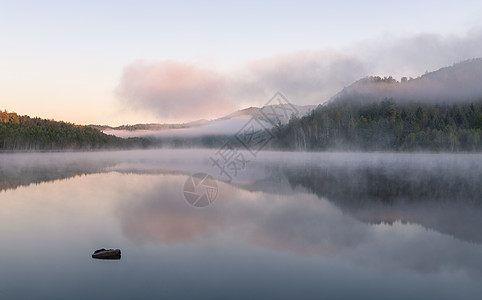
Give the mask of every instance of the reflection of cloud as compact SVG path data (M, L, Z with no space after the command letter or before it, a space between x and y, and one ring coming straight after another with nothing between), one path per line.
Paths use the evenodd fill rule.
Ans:
M124 235L137 243L161 243L169 245L180 245L188 243L200 243L214 247L234 244L242 252L244 248L261 247L271 251L297 255L328 257L334 261L338 258L345 263L379 268L383 270L408 270L420 273L440 273L447 270L467 272L477 277L481 275L482 265L480 246L464 243L413 224L404 225L397 221L391 226L386 225L368 226L353 219L351 212L342 212L335 206L323 199L303 192L290 195L267 194L262 191L254 192L245 191L223 185L221 196L214 205L206 209L196 209L188 205L182 197L182 186L187 176L171 175L140 175L131 173L127 176L110 173L104 177L100 176L101 191L94 192L92 183L84 186L88 197L95 199L84 204L95 210L106 205L121 205L115 208ZM431 218L429 211L434 208L428 205L424 213L420 213L420 206L413 206L412 213L420 214L419 218ZM458 217L444 220L451 226L459 224L467 216L461 209ZM376 206L365 205L361 212L377 216ZM439 215L447 213L437 204ZM97 229L108 224L96 224ZM74 197L81 203L83 197ZM481 213L472 212L475 218ZM137 159L143 162L145 155ZM133 164L126 169L135 169ZM51 191L55 190L55 186L50 186ZM93 152L91 157L99 154Z
M296 195L297 201L291 201L285 199L271 203L272 207L266 215L257 222L256 227L249 236L248 241L255 245L301 255L316 256L329 256L340 255L364 241L369 231L354 220L342 215L340 211L323 199Z
M125 235L134 240L141 242L160 242L168 244L175 244L187 242L194 240L206 234L211 234L220 229L220 225L224 222L224 216L218 211L214 209L206 210L192 208L183 198L181 189L174 189L171 187L179 187L183 185L183 181L187 177L183 176L166 177L162 175L162 182L154 186L146 193L139 191L142 195L143 202L127 202L120 212L120 216L122 221L122 227Z
M172 189L176 186L182 186L185 176L163 177L149 177L157 182L149 191L140 190L138 196L129 195L129 198L143 199L141 202L125 202L120 211L122 226L125 235L136 241L172 244L177 244L193 241L216 242L217 238L230 239L254 245L302 255L335 255L345 251L347 247L361 243L368 230L357 222L342 215L339 210L324 200L320 200L310 194L296 195L299 202L290 201L291 197L282 197L274 202L263 198L265 194L247 192L223 185L224 192L219 197L216 204L204 209L192 208L182 197L181 190ZM229 199L222 199L226 194L230 195ZM344 218L346 222L340 223L340 218Z
M482 261L477 247L469 243L464 243L414 224L403 224L396 220L391 226L385 224L371 225L360 223L325 200L303 192L286 196L244 191L228 186L223 186L224 191L216 204L205 209L192 208L183 199L179 189L186 177L168 177L142 176L135 181L152 181L151 189L144 187L135 195L128 195L129 201L125 201L119 211L119 215L124 233L129 238L138 242L150 243L183 244L189 242L215 245L219 243L270 249L274 251L306 256L337 257L351 264L370 266L384 269L398 268L407 269L421 273L439 272L444 269L467 270L477 276L481 275L482 265L478 261Z
M149 207L146 211L141 208L126 216L136 216L133 218L124 218L123 228L126 235L136 240L143 241L157 241L169 244L176 244L185 242L196 239L199 236L217 227L219 220L212 218L208 219L201 215L192 214L187 217L186 212L179 212L183 209L173 207L158 209L154 207ZM142 217L142 219L137 219L137 217Z
M283 153L269 152L261 153L236 186L220 184L220 193L214 204L204 209L193 208L183 199L182 188L187 177L193 170L209 172L209 164L203 170L203 162L212 154L211 150L177 150L160 150L76 153L7 154L3 157L0 170L4 176L17 176L25 168L42 170L47 164L51 170L62 170L62 166L74 165L80 168L101 167L106 169L98 172L119 172L128 174L122 180L110 174L112 181L101 181L107 186L95 196L101 198L113 192L121 228L126 237L140 243L162 243L173 245L188 243L234 244L238 247L258 247L291 254L338 258L350 264L362 264L388 269L407 269L422 273L440 272L444 270L466 271L480 276L482 272L481 245L468 243L450 237L450 234L461 239L480 243L480 198L468 199L464 196L475 188L480 188L482 162L479 155L382 154L338 153ZM423 187L435 185L431 179L438 179L440 185L450 185L461 192L464 200L454 203L440 202L438 198L433 201L403 201L397 204L383 204L379 197L339 197L343 191L368 188L364 181L357 182L342 170L355 171L360 166L372 166L371 172L350 174L368 174L373 182L371 192L379 192L380 188L375 179L384 177L397 181L401 175ZM303 179L307 188L290 191L286 176L294 176L283 167L293 170L297 167L304 172L297 172L297 184ZM324 198L321 190L317 190L323 180L330 180L322 174L341 179L330 181L339 194L332 192ZM394 224L367 225L356 220L367 222L388 221ZM311 172L310 168L320 168L323 172ZM407 220L412 224L403 224L398 220ZM412 173L400 172L404 168ZM320 196L307 192L309 189ZM100 203L91 203L96 207Z
M463 212L471 206L464 206L452 214L452 207L432 202L414 202L399 206L358 199L361 209L357 210L357 199L353 199L354 211L341 203L342 211L338 206L338 199L325 200L303 190L295 190L293 194L273 193L267 181L256 192L243 190L232 186L222 185L216 204L205 209L196 209L189 206L182 197L181 188L186 178L177 176L148 177L143 176L137 180L154 182L151 188L143 188L138 194L127 196L139 201L125 201L119 212L122 228L128 238L141 242L176 244L191 242L198 242L206 244L229 243L247 247L260 247L275 251L300 255L341 258L351 264L369 265L384 269L401 268L423 273L439 272L443 270L465 270L480 277L482 270L479 246L461 241L440 233L451 227L457 231L463 229L460 224L468 215L473 221L478 214ZM329 154L324 161L319 154L312 154L311 158L317 158L320 166L338 159L337 164L341 167L353 164L357 159L355 154ZM428 156L423 154L411 164L423 169L430 169L452 155L423 163ZM279 184L280 177L273 173L279 166L279 159L286 163L287 155L270 153L274 169L267 172L277 180L274 184ZM372 163L391 168L380 156L361 155L357 160L364 164ZM457 165L465 167L473 157L465 156L457 159ZM360 223L357 219L365 221L393 221L392 226L385 223L375 225ZM397 168L407 161L403 159L392 165ZM394 159L393 155L381 155L387 159ZM417 223L402 224L401 219ZM260 163L259 168L266 169L266 165ZM264 185L271 193L263 192ZM424 224L433 231L416 224ZM285 178L282 185L289 186ZM273 155L281 155L277 161ZM385 170L385 175L393 175Z

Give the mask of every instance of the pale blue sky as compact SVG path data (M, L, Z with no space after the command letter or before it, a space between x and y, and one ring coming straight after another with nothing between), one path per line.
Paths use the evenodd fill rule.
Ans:
M157 115L133 110L118 100L115 92L124 68L137 60L157 61L172 60L187 62L225 72L254 59L265 59L278 54L287 54L299 51L329 51L353 53L361 43L363 49L369 49L371 44L383 44L384 39L394 42L422 34L431 34L441 38L464 38L481 29L482 3L478 1L343 1L337 2L315 1L81 1L8 1L0 0L0 108L21 113L82 123L105 123L116 124L154 121L159 122L168 121Z

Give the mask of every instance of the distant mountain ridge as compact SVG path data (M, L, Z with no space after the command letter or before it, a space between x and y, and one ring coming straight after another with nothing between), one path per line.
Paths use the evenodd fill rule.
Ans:
M110 130L127 130L131 131L138 130L161 130L172 129L187 128L190 126L187 124L168 124L152 123L148 123L146 124L124 125L114 127L106 125L87 125L90 127L97 129L101 131Z
M181 137L188 137L207 135L233 135L238 131L253 117L260 121L256 125L256 129L271 128L280 121L282 125L287 123L290 116L286 116L278 119L275 116L267 115L266 112L271 111L272 105L260 107L251 107L242 109L222 117L212 120L200 120L187 123L175 124L148 124L126 125L115 127L96 125L88 125L94 128L101 130L105 133L121 137L151 137L156 138L180 136ZM293 105L298 117L302 117L317 107L314 105Z
M320 150L390 151L482 152L482 58L462 62L421 76L415 79L403 78L400 82L390 77L373 76L364 78L345 88L328 102L317 107L310 115L297 119L293 119L286 125L276 130L276 148L322 151Z
M415 102L432 103L449 102L466 103L482 99L482 58L476 58L457 63L451 66L442 68L436 71L427 73L414 79L402 78L400 82L390 77L371 76L363 78L348 86L331 98L330 102L340 100L382 100L386 98L390 98L397 102Z

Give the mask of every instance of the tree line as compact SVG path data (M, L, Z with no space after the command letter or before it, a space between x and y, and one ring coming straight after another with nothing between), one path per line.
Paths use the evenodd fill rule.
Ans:
M150 142L144 139L134 138L124 139L110 135L105 134L98 130L87 126L38 118L32 118L28 116L20 116L14 112L0 111L0 150L60 150L121 148L147 147Z
M320 105L308 115L301 118L292 117L288 124L279 126L272 131L277 138L272 145L276 148L298 150L352 150L375 151L433 151L456 152L471 152L482 151L482 100L470 103L441 103L437 105L412 102L408 103L399 103L389 99L367 102L363 98L356 101L352 99L341 99L325 105Z

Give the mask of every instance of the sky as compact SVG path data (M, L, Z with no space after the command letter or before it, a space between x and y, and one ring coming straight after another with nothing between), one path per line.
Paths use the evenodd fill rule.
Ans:
M324 1L121 1L48 1L0 0L0 109L28 115L83 124L102 124L115 125L145 123L173 123L220 117L237 109L264 105L275 92L280 91L294 104L317 104L325 102L338 91L358 79L368 75L416 77L463 60L482 56L482 1L472 1Z

